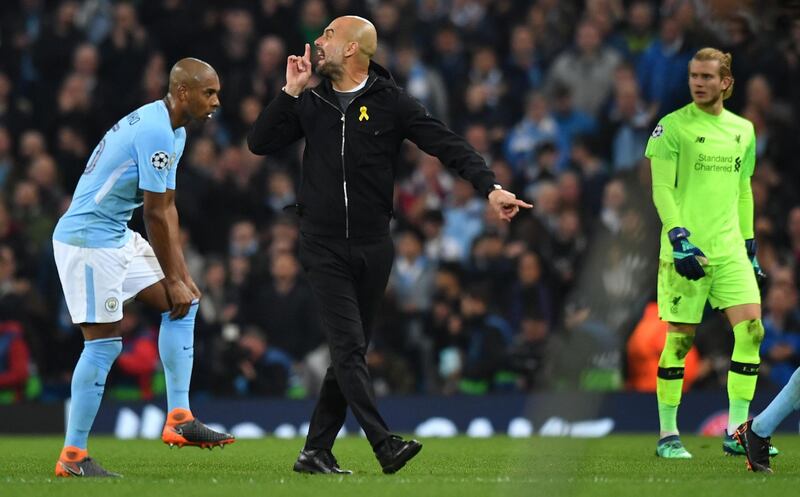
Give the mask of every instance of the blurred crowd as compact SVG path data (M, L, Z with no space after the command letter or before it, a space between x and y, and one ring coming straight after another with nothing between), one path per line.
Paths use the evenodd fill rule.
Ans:
M655 369L665 329L653 307L660 224L650 199L650 174L642 155L651 130L659 117L688 103L687 63L698 47L716 46L732 53L736 88L726 107L752 120L756 130L758 163L753 183L760 262L770 277L764 291L765 327L763 382L781 386L800 362L800 312L797 282L800 258L800 177L795 166L800 105L800 18L773 2L710 0L265 0L214 2L210 0L21 0L4 2L0 30L0 403L28 398L59 399L68 395L71 371L82 347L81 333L69 320L53 260L50 238L54 224L66 207L91 151L106 129L140 105L165 96L168 70L177 59L191 55L210 62L220 74L222 108L205 126L191 127L178 175L177 200L187 264L204 294L197 321L193 389L195 395L303 397L316 394L328 360L322 326L296 256L297 221L282 208L294 203L302 143L283 154L264 158L251 155L243 141L249 126L283 85L286 55L300 53L336 15L356 14L373 20L379 35L378 63L392 71L397 82L472 144L495 172L499 182L536 206L508 224L494 219L471 187L409 142L399 158L393 228L397 257L367 360L379 395L416 393L477 394L493 391L655 389ZM123 318L124 349L111 374L108 393L120 399L150 399L164 392L156 340L159 317L132 303ZM725 379L733 336L721 316L710 311L698 335L691 388L720 388ZM140 215L135 214L130 227L145 234Z

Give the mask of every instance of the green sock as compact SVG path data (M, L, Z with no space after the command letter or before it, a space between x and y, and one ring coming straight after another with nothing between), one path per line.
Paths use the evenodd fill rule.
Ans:
M657 394L659 414L660 429L662 436L673 434L678 434L677 423L677 412L681 397L683 383L685 359L693 343L694 335L690 334L674 332L666 332L665 343L659 362L657 385Z
M728 434L733 434L738 426L747 421L749 412L750 400L730 398L729 401L729 409Z
M745 320L733 326L735 340L730 369L728 374L729 418L727 431L731 435L739 425L747 421L749 406L755 391L760 362L759 350L764 334L764 328L760 320Z
M665 404L661 402L658 402L658 406L660 427L660 432L665 435L675 433L673 434L678 434L677 423L677 414L678 406Z

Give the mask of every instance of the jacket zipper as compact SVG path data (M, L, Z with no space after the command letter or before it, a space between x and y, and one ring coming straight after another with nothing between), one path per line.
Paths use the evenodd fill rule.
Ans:
M343 177L343 188L345 212L346 230L346 239L349 239L349 207L347 187L347 177L344 157L345 145L345 114L342 112L341 121L342 125L341 132L341 153L340 151Z
M343 187L345 212L346 232L346 239L349 239L349 207L347 187L347 179L344 155L345 149L345 112L338 107L315 91L317 90L312 90L312 93L328 104L335 108L341 115L340 119L342 124L341 131L341 146L340 155L343 177ZM373 85L376 80L373 80L364 91L365 93Z

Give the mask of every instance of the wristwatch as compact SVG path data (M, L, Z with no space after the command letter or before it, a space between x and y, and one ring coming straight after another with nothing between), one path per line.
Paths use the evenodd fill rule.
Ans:
M496 190L502 190L503 188L500 184L494 183L496 184L491 185L491 187L486 193L486 194L487 199L490 193Z

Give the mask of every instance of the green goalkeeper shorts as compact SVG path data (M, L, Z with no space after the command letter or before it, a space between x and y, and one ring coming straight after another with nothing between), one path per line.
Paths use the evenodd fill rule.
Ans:
M703 266L706 274L702 279L691 281L676 273L674 262L659 260L657 294L660 319L667 322L693 324L700 324L707 299L714 309L726 309L735 305L761 303L761 299L752 264L742 250L742 256L732 258L722 264Z

